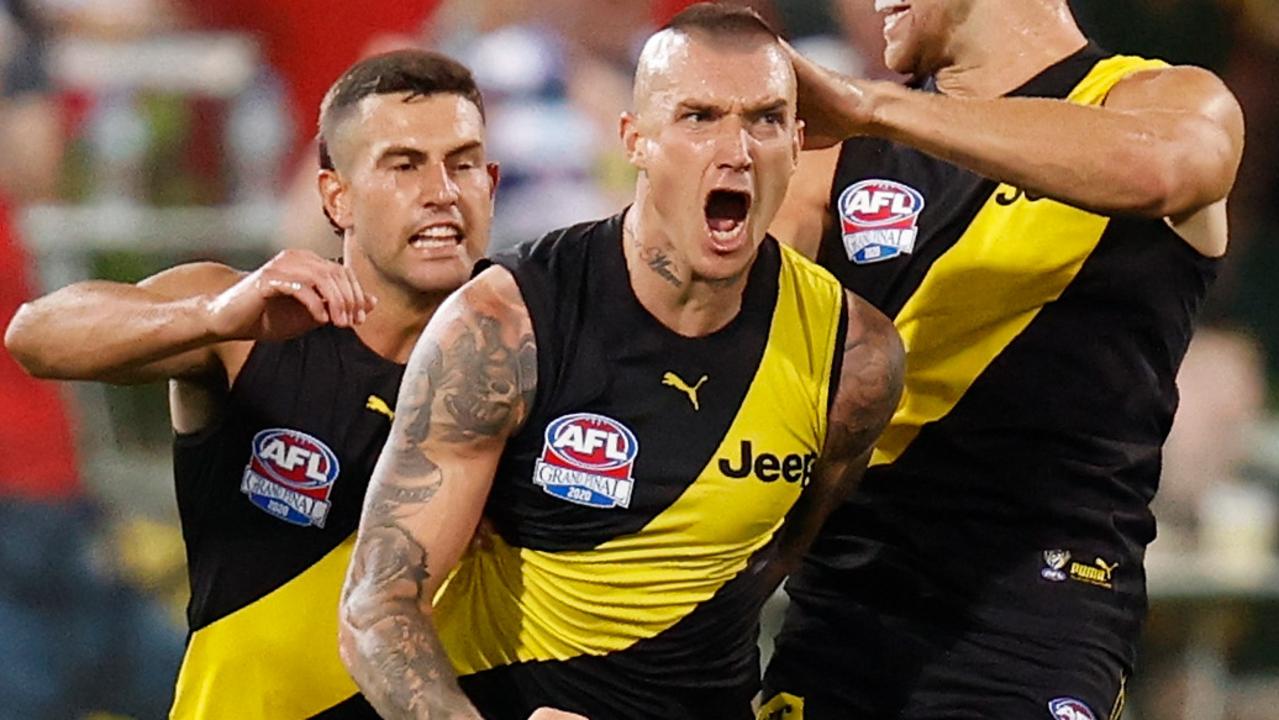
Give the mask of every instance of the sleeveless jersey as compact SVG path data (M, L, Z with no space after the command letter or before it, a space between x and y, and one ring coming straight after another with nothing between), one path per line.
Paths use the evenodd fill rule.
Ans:
M819 262L893 319L908 349L904 399L877 447L860 492L833 515L802 573L787 588L819 602L840 603L850 597L886 612L935 617L1107 647L1129 659L1145 608L1144 548L1155 535L1149 505L1157 486L1163 444L1176 406L1174 378L1217 263L1200 255L1160 220L1098 215L989 180L915 150L884 140L859 137L843 144L830 197L835 221L820 245ZM1107 56L1091 45L1043 72L1012 95L1066 98L1082 105L1099 105L1122 77L1165 64L1133 57Z
M326 325L290 341L256 342L233 385L224 415L205 431L176 437L174 454L178 504L186 546L192 595L188 611L190 634L171 715L174 719L280 720L294 718L376 718L340 661L337 644L338 603L369 478L387 437L404 366L382 358L363 344L352 330Z
M783 518L807 483L825 438L829 396L842 354L844 291L830 274L767 237L749 273L740 312L727 326L705 337L681 337L652 317L633 294L622 247L622 216L571 227L494 259L514 275L530 314L538 350L538 391L524 428L509 441L499 465L486 512L500 534L491 550L472 549L438 595L434 618L463 688L489 720L523 718L543 704L602 718L747 718L758 683L757 631L759 610L773 588L763 577Z

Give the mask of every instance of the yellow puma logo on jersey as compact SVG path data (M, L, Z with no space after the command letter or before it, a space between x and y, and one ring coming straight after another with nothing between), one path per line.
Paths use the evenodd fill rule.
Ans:
M370 395L367 399L365 408L384 415L393 421L394 419L394 412L383 399L375 395Z
M709 378L705 374L691 387L678 376L672 372L667 371L663 376L661 384L673 387L687 395L695 411L700 410L699 400L697 395L699 387Z

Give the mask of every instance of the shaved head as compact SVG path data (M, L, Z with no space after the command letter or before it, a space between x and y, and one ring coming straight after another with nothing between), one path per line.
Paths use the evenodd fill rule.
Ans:
M650 37L644 46L637 64L633 94L633 108L637 114L642 114L654 93L662 90L685 63L691 43L703 43L715 46L717 50L747 54L757 51L761 45L771 45L777 60L777 69L788 75L792 90L789 99L794 100L794 70L780 45L780 37L754 10L711 3L699 3L676 15L667 26Z
M701 4L689 8L646 42L637 66L632 112L623 114L620 130L630 162L639 171L635 204L638 241L652 252L668 253L695 278L734 282L742 278L783 198L802 145L802 124L796 118L796 79L792 63L775 33L753 12L725 5Z

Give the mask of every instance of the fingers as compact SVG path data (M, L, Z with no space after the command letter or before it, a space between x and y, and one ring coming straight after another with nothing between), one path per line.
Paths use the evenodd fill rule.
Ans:
M358 280L353 269L347 266L343 266L343 270L348 276L352 286L355 295L356 323L362 323L366 318L368 312L371 312L376 303L376 299L370 294L365 292Z
M306 307L314 319L320 323L327 323L330 319L323 300L313 287L301 281L282 278L271 278L267 280L268 287L273 291L271 294L291 297Z
M363 322L375 304L375 298L365 293L352 269L305 251L283 251L262 268L269 294L288 295L303 303L318 322L330 322L339 327L349 327ZM317 301L322 312L317 313L314 306Z
M355 316L355 303L354 292L350 285L350 280L339 266L324 269L324 273L318 281L317 286L325 300L332 322L339 327L351 327Z

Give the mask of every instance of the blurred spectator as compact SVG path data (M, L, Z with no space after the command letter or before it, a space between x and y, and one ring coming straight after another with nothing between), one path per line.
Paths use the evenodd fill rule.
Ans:
M134 590L108 576L96 535L97 512L81 491L67 410L57 386L29 378L6 353L0 353L0 648L0 719L72 718L96 709L147 717L162 717L181 648L180 638L161 611ZM0 0L0 33L5 40L0 61L0 277L0 326L6 327L20 303L33 295L26 261L10 203L51 198L63 150L56 106L51 100L43 64L44 32L30 7L20 0Z
M367 51L367 46L381 35L415 35L434 11L439 0L365 0L359 3L340 0L189 0L188 9L202 27L243 31L253 34L262 45L267 62L279 73L285 84L298 140L294 150L302 150L315 135L320 103L327 88L340 73Z
M1250 481L1245 473L1254 449L1253 437L1264 415L1266 383L1262 353L1255 340L1238 331L1207 327L1196 331L1177 378L1180 403L1164 452L1164 471L1153 507L1159 520L1159 537L1150 552L1186 552L1198 549L1216 553L1268 553L1271 549L1267 528L1274 529L1273 502L1268 489ZM1256 534L1251 543L1243 536L1249 529Z
M627 0L545 0L536 4L525 0L494 0L484 3L456 0L441 5L421 43L457 58L472 69L484 94L491 156L502 168L490 253L550 230L616 212L626 201L631 175L617 136L620 113L630 105L631 78L640 40L651 30L649 6ZM302 159L288 194L279 246L304 247L329 256L337 255L336 241L320 210L315 178L317 167L312 149ZM384 42L367 51L388 50Z
M1189 597L1202 599L1177 602L1154 598L1143 642L1141 681L1134 689L1133 704L1145 719L1172 720L1180 718L1250 720L1274 715L1256 715L1259 699L1279 696L1279 684L1258 677L1237 690L1228 672L1237 672L1245 665L1273 668L1277 660L1257 603L1249 601L1247 588L1260 587L1274 564L1276 509L1274 487L1253 477L1254 442L1263 419L1266 388L1263 357L1257 342L1244 332L1206 326L1196 332L1177 377L1180 403L1164 452L1164 471L1153 507L1158 519L1158 536L1149 551L1151 574L1162 573L1164 583L1185 583L1184 574L1199 573ZM1239 661L1243 655L1253 655L1246 664ZM1177 596L1189 592L1183 585Z
M20 202L48 200L54 196L64 145L56 101L47 91L49 80L43 59L48 37L44 25L25 0L0 0L0 192Z
M549 230L613 213L625 203L631 174L623 155L617 132L620 113L630 106L631 78L641 39L652 30L646 5L628 1L553 0L524 6L519 0L489 3L505 11L498 16L476 17L470 26L436 27L439 45L471 67L486 97L491 155L501 163L502 171L490 252L540 236ZM497 28L487 24L494 19L501 23Z

